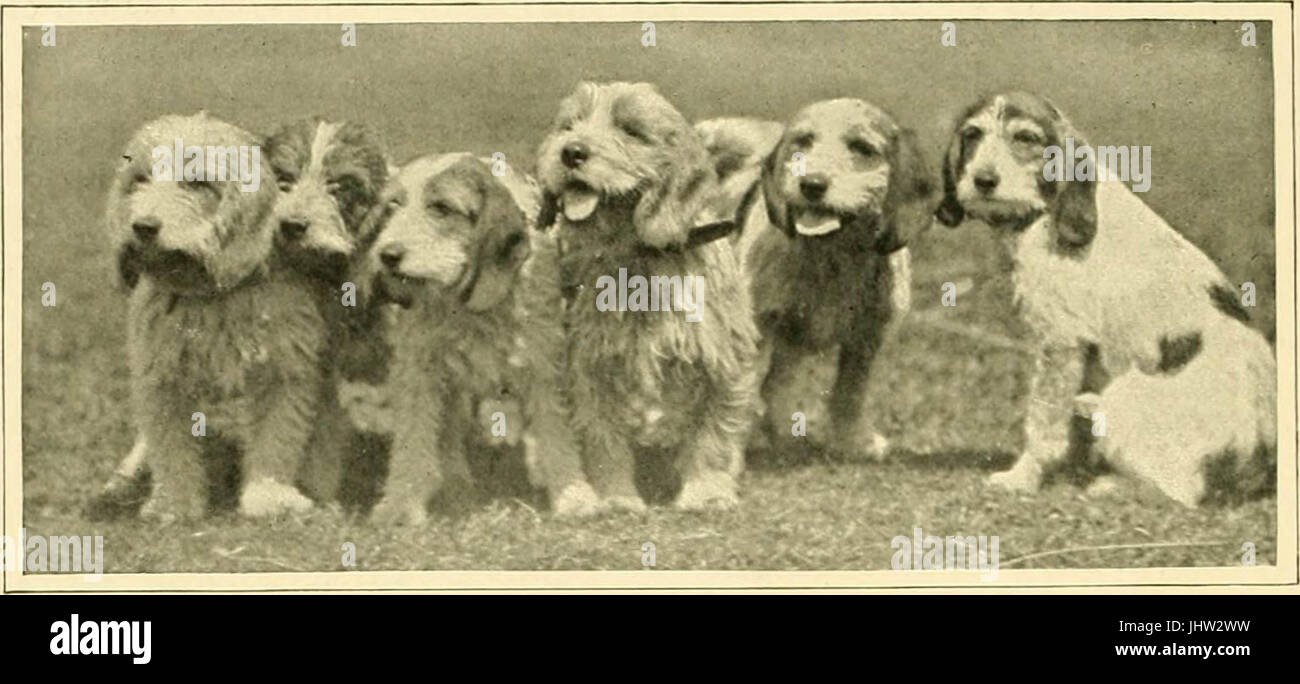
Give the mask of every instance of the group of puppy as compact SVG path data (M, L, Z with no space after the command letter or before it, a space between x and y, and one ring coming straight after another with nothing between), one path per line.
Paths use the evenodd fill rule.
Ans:
M374 134L360 124L306 120L262 138L207 115L165 116L143 126L125 148L109 198L108 216L123 281L131 290L127 333L136 444L91 507L100 518L125 509L164 521L199 518L227 505L250 517L272 516L346 498L386 456L369 514L380 522L419 524L440 488L472 486L477 453L506 441L522 449L533 484L545 490L555 516L586 516L609 510L645 510L635 477L638 459L667 459L681 479L672 504L682 510L726 509L738 503L737 479L752 439L790 438L792 413L810 409L784 393L807 356L838 354L824 422L808 434L845 458L879 459L889 445L863 414L870 362L910 303L910 240L936 217L948 226L976 217L994 229L1011 258L1018 299L1042 349L1029 399L1024 453L993 485L1036 489L1046 466L1066 454L1073 417L1106 412L1109 434L1092 445L1119 472L1135 475L1189 506L1203 500L1206 465L1225 453L1242 476L1275 468L1275 365L1269 343L1245 323L1232 286L1214 264L1116 181L1043 182L1042 149L1076 135L1060 112L1040 97L1019 92L986 98L963 114L936 184L911 133L878 107L853 98L810 104L785 125L743 118L690 122L649 83L582 84L565 100L539 149L535 174L469 153L430 154L393 167ZM151 150L177 140L195 146L263 146L262 183L250 193L229 182L153 179ZM621 272L643 276L695 276L708 283L694 323L677 311L611 311L597 305L597 280Z

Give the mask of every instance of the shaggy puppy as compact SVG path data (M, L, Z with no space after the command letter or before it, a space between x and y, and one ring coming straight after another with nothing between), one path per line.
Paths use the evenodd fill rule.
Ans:
M819 434L815 438L848 457L880 458L888 444L864 416L863 403L871 362L894 323L910 306L910 254L906 246L911 235L929 225L931 206L926 204L933 187L911 132L900 128L885 112L858 99L839 99L815 103L798 112L771 149L762 170L761 202L750 208L740 245L768 367L763 389L771 426L788 426L793 411L809 412L809 406L779 406L778 394L792 383L802 358L838 350L837 372L829 396L831 442ZM742 166L768 138L767 130L755 124L731 126L731 136L715 135L714 159L739 158ZM762 135L757 143L746 141L746 133Z
M167 116L145 125L126 146L109 198L108 224L119 247L119 266L124 282L134 285L128 317L128 342L134 412L145 461L153 470L153 494L143 513L166 520L204 515L211 489L204 468L233 450L241 454L244 481L239 498L240 512L251 517L307 508L312 503L292 486L295 471L309 437L323 381L319 365L327 331L313 294L300 278L283 278L269 267L273 237L269 217L277 195L269 168L250 155L254 184L219 179L215 156L242 148L255 155L260 141L249 133L201 113L190 117ZM206 166L180 180L160 171L153 151L172 145L203 148Z
M634 511L645 508L634 481L636 452L649 448L674 457L684 483L674 505L687 510L736 504L736 478L743 464L743 444L757 411L755 362L757 333L737 257L727 242L710 241L691 231L717 193L716 173L701 140L680 113L649 84L583 84L560 105L559 115L539 151L538 171L544 190L541 226L557 222L568 303L570 369L568 387L590 480L605 504Z
M1018 303L1041 346L1029 398L1025 449L1012 469L992 476L991 483L1017 489L1037 489L1044 465L1063 454L1070 442L1071 412L1104 414L1105 432L1096 445L1117 470L1149 482L1185 505L1196 505L1206 492L1203 470L1216 465L1210 459L1228 452L1238 480L1254 479L1260 469L1272 470L1276 444L1275 361L1267 341L1248 324L1234 287L1214 263L1152 211L1125 185L1109 177L1107 164L1092 157L1097 180L1089 179L1081 161L1078 181L1045 181L1044 150L1048 146L1084 148L1084 141L1056 108L1039 96L1011 92L978 102L961 118L944 162L944 198L936 217L954 227L966 217L981 219L996 231L1010 261ZM1115 378L1107 388L1084 378Z
M317 294L317 303L331 330L322 370L326 377L311 447L307 449L298 478L299 484L316 501L336 499L340 480L340 463L358 448L366 450L367 437L350 435L346 419L339 412L331 377L335 372L340 327L346 324L345 316L360 317L342 303L348 266L361 234L363 222L375 206L387 180L388 170L384 152L376 136L363 126L351 122L331 123L312 117L284 126L266 141L264 160L270 163L281 191L269 219L275 234L271 268L287 279L296 275L313 282L304 283ZM144 456L149 452L141 436L101 493L86 508L90 519L111 519L134 514L149 494L149 471Z
M595 511L596 497L585 480L561 390L564 344L559 268L554 239L529 232L538 207L538 190L533 180L509 168L502 177L493 176L490 163L464 153L426 156L403 166L388 193L391 210L376 239L367 266L374 274L375 296L406 307L391 319L386 335L393 352L387 382L381 389L392 412L387 421L395 432L387 486L371 517L382 522L423 522L428 501L445 480L463 483L472 479L465 451L489 446L496 438L520 433L557 515L582 515ZM523 410L522 417L507 407L515 401Z
M267 140L267 154L281 191L272 218L276 228L275 267L310 279L331 333L323 369L327 388L321 395L320 415L296 482L318 502L344 498L344 505L362 505L373 478L373 462L384 450L384 437L370 432L357 432L339 405L337 391L339 376L353 376L357 371L348 364L355 357L355 347L374 341L365 329L370 319L363 297L356 292L357 284L347 281L354 257L365 253L363 241L373 239L373 224L389 174L389 164L379 139L368 127L354 122L330 122L313 117L286 125ZM348 489L340 491L346 479Z

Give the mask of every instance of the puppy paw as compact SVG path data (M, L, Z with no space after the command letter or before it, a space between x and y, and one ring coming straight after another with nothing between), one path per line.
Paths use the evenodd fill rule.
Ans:
M1009 470L993 474L987 480L987 484L992 487L1019 492L1032 492L1038 490L1041 479L1041 470L1035 467L1021 467L1017 466Z
M429 518L423 502L417 499L405 499L398 497L386 496L375 505L369 515L369 520L377 526L386 527L392 527L405 525L414 526L424 525Z
M288 512L303 512L312 508L312 501L295 488L268 478L264 478L250 483L244 487L240 497L239 508L241 516L256 518L272 516Z
M884 462L889 443L885 437L874 431L869 431L862 437L853 440L848 444L832 447L832 451L838 456L848 461L861 462Z
M1101 405L1101 398L1099 394L1093 393L1081 393L1073 398L1072 408L1074 415L1083 418L1091 419L1094 413L1097 412Z
M558 517L571 517L575 518L588 517L599 512L601 508L601 502L599 497L587 482L580 480L568 485L554 495L551 502L553 514Z
M147 473L137 473L129 477L115 472L105 487L85 505L82 512L83 517L91 521L108 521L117 520L138 516L149 497L149 478Z
M152 496L140 509L140 518L165 526L177 523L202 519L206 511L203 503L198 496L178 496L163 487L155 486Z
M687 511L716 510L729 510L735 508L739 503L735 480L730 475L720 472L711 472L695 476L686 481L674 504L675 509Z
M639 513L644 513L647 509L643 500L638 496L632 496L621 495L607 497L601 500L603 510Z

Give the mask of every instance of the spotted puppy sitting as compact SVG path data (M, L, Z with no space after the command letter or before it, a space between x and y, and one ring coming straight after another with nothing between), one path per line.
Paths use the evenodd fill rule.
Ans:
M1093 155L1094 177L1089 177L1084 161L1075 180L1046 180L1044 154L1048 146L1085 148L1085 141L1056 107L1038 95L1015 92L991 96L971 106L958 121L944 163L944 196L936 217L951 227L973 217L992 227L1010 263L1016 298L1038 346L1026 418L1024 451L1010 470L992 476L991 484L1024 491L1038 488L1044 468L1068 451L1073 414L1104 414L1106 429L1094 446L1120 472L1153 485L1170 497L1190 507L1205 499L1209 470L1227 471L1234 483L1268 479L1275 471L1277 370L1268 341L1249 325L1233 284L1206 255L1167 223Z
M553 223L562 248L562 264L568 298L568 392L591 483L605 506L634 510L645 508L634 478L637 457L670 459L683 480L674 505L683 509L728 508L738 502L737 484L747 433L757 415L755 362L757 333L737 257L727 242L704 230L713 223L704 216L718 192L716 173L703 143L684 117L649 83L582 84L562 103L554 124L540 148L537 168L544 191L541 226ZM649 303L634 292L626 292L631 307L611 301L610 282L650 284ZM685 300L688 281L696 286L693 316L672 304Z
M557 515L582 515L594 512L597 501L584 476L561 387L564 352L562 305L556 249L553 238L531 231L539 200L535 182L511 168L498 178L491 171L491 163L463 153L426 156L402 166L387 196L390 212L377 235L367 266L373 277L374 297L405 307L392 317L385 334L393 355L383 391L392 412L389 422L394 433L391 462L383 496L371 518L385 523L423 522L429 499L447 480L462 484L472 480L466 452L490 444L492 425L479 420L479 407L486 401L515 401L523 408L522 425L512 425L508 416L503 429L522 431L526 451Z

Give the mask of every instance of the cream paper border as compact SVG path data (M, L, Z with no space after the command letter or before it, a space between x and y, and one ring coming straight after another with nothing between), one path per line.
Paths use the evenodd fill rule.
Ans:
M305 5L267 7L252 3L237 6L131 7L114 1L97 6L29 7L40 0L21 0L3 8L3 196L4 452L0 498L1 530L12 539L18 538L22 506L21 424L22 110L22 26L51 22L61 25L241 24L245 23L572 22L848 20L1048 20L1147 19L1273 21L1272 39L1275 106L1276 257L1279 460L1282 474L1278 484L1277 567L1168 568L1061 570L1003 569L995 582L983 583L970 571L553 571L537 572L383 571L215 574L188 573L105 575L93 583L78 575L24 575L17 569L4 572L0 592L341 592L463 592L544 591L570 593L635 589L654 593L799 591L808 593L879 591L894 593L1212 593L1251 594L1300 593L1297 586L1296 350L1295 237L1293 11L1287 3L948 3L786 4L508 5L504 4L375 6Z

